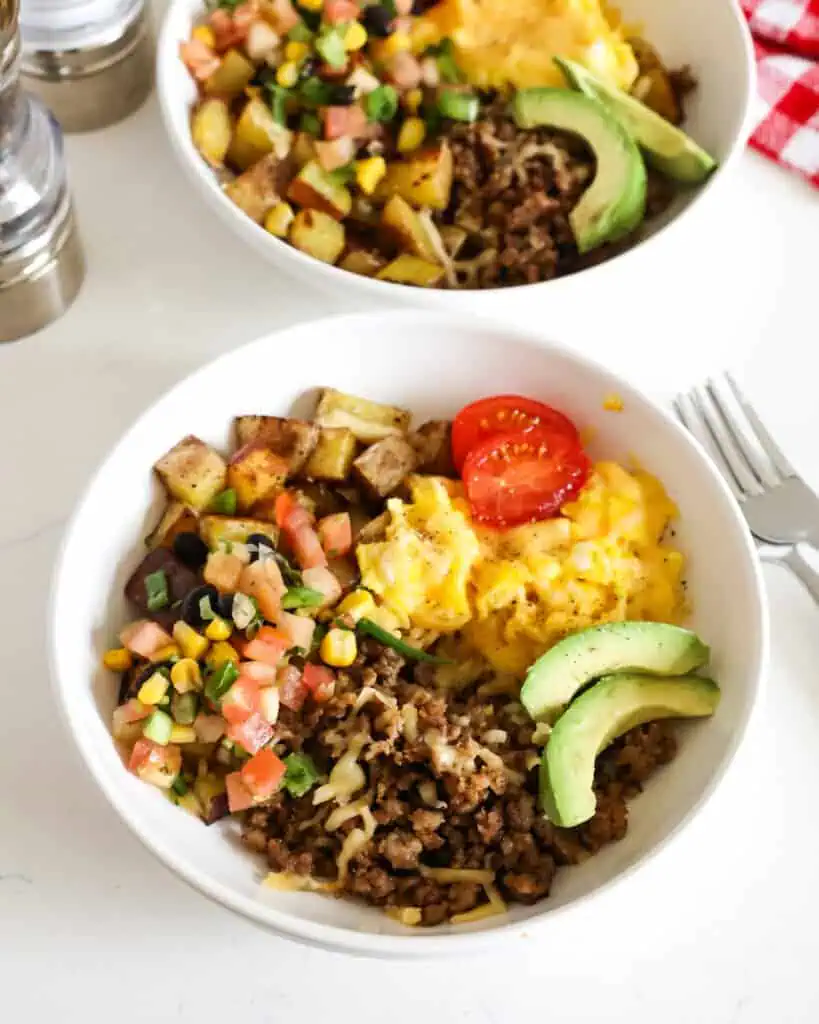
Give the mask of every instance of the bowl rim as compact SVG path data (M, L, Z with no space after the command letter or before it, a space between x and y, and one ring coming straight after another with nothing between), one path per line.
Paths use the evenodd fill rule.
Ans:
M544 339L537 332L509 327L487 318L452 311L394 309L337 315L301 322L270 332L204 363L163 391L135 419L91 473L62 536L51 579L48 609L48 652L50 681L64 722L90 774L124 824L163 865L210 900L279 935L328 950L378 958L416 958L486 951L513 937L530 934L622 883L668 848L709 802L733 761L757 707L769 657L769 617L760 561L746 522L728 486L701 444L661 405L597 361L558 342ZM58 596L65 585L64 564L98 481L118 459L129 438L179 390L200 377L215 372L222 363L237 359L252 359L253 350L286 341L288 335L313 330L333 335L338 324L377 326L388 334L392 322L407 319L454 331L477 329L500 331L513 343L537 350L544 359L552 352L575 363L579 372L598 376L606 389L621 395L625 403L642 403L660 417L668 431L693 450L730 510L737 535L742 537L753 592L755 625L752 677L744 715L733 724L731 740L704 790L673 829L619 874L564 905L550 910L546 900L539 914L523 922L504 922L488 930L458 934L408 929L408 935L377 934L306 920L238 893L179 860L169 839L144 832L114 777L108 778L93 756L93 744L75 724L75 706L83 700L71 672L59 657L57 619Z
M167 83L178 60L178 37L172 29L180 7L190 5L191 0L171 0L165 11L157 41L155 73L160 110L165 131L177 160L203 201L215 211L224 224L266 259L283 265L289 262L294 273L308 274L312 270L320 276L326 286L336 289L343 288L349 277L354 277L362 290L384 302L406 303L420 290L413 286L370 278L315 259L269 233L236 208L218 186L202 160L191 154L190 139L184 140L175 129L174 106ZM638 252L644 253L655 239L665 237L715 190L743 153L753 128L756 87L756 65L751 34L738 0L723 0L732 15L742 44L744 79L744 100L742 109L733 130L733 141L727 154L710 177L696 192L685 207L645 238L609 259L571 274L533 283L491 288L459 288L451 291L430 288L431 300L445 306L452 295L468 295L473 301L486 301L487 297L507 294L513 298L525 290L548 287L554 292L560 287L565 291L579 280L590 282L610 264L621 264L626 259L632 260Z

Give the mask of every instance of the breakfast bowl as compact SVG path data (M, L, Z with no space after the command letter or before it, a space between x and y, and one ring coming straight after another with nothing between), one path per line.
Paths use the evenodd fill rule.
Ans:
M688 221L725 179L747 140L755 72L750 37L736 0L696 0L659 5L640 0L617 4L624 28L611 27L595 4L526 3L518 14L518 35L505 41L506 24L497 25L497 42L481 24L484 9L466 0L443 0L449 13L440 17L459 47L477 38L481 46L467 55L477 94L466 96L463 85L437 85L440 95L411 116L418 97L391 89L392 110L384 114L380 64L362 64L346 79L316 77L314 57L299 57L298 75L309 74L310 100L303 99L301 79L287 91L276 83L288 46L313 46L297 40L257 59L251 84L230 99L205 80L200 89L179 54L198 75L212 69L205 39L214 39L201 0L173 0L159 39L157 66L158 92L166 132L190 184L211 211L260 255L314 287L365 302L429 304L488 314L546 302L571 306L603 275L613 286L641 273L639 259L658 261L674 242L676 226ZM606 135L629 166L629 184L602 210L590 201L590 179L600 184L611 154L607 143L576 127L590 112L597 118L606 104ZM634 102L623 110L618 83L666 112L635 126ZM507 71L522 83L514 103L490 102L483 87L500 85ZM257 53L255 39L233 44L237 88L254 70L239 51ZM448 50L441 57L418 59L418 67L437 61L430 75L461 77L468 73L441 63L452 55ZM565 49L554 43L539 62L531 28L543 23L543 40L567 38ZM531 100L541 85L560 86L573 97L572 109L563 110L564 97ZM325 119L347 110L370 119L355 130ZM697 156L692 167L689 144L665 134L681 115ZM267 81L274 97L291 96L287 113L270 114ZM522 70L497 63L528 45ZM426 135L423 145L400 137L399 123ZM283 118L291 133L286 142L270 118ZM249 172L269 160L276 170L254 177ZM463 122L439 113L460 104ZM353 106L316 106L315 90L330 104L354 102ZM650 152L657 129L663 138L659 150ZM558 72L552 54L570 61ZM581 154L577 149L578 133L587 141ZM609 77L587 78L591 68ZM371 37L366 46L392 42ZM502 134L515 122L512 141ZM492 137L484 144L484 124Z
M659 407L607 371L553 343L476 320L444 313L403 311L352 315L299 325L268 336L215 360L180 383L140 417L99 468L78 506L66 534L55 577L51 615L51 660L58 702L89 771L117 813L160 860L201 893L274 932L326 948L371 956L424 956L491 948L513 936L557 924L562 914L595 897L612 884L626 879L639 892L637 869L669 842L698 812L724 774L741 741L758 693L767 655L767 618L757 555L741 514L719 475L697 443ZM432 927L407 927L421 922L421 910L409 918L383 911L360 899L337 899L324 892L261 884L267 870L263 856L240 844L235 820L230 816L208 827L166 798L188 787L162 792L128 771L128 754L123 755L112 739L111 723L120 684L109 668L126 669L105 653L118 633L128 644L126 625L133 616L122 590L143 557L139 541L155 528L167 499L159 475L169 480L171 465L164 453L183 451L182 466L190 470L190 445L210 446L208 459L219 461L215 451L228 451L232 417L261 416L310 415L316 387L333 388L323 396L360 395L395 410L410 409L415 422L451 416L461 407L487 395L527 395L549 404L578 426L599 487L601 473L625 478L620 463L645 482L663 516L674 515L673 531L653 553L656 567L674 561L683 575L676 579L685 594L685 626L699 633L712 650L707 671L718 683L721 699L712 717L674 728L679 752L673 763L659 769L629 806L629 828L576 865L557 871L547 897L529 905L509 899L503 913L454 915L441 923L424 918ZM230 613L222 610L221 597L213 593L219 616L197 590L193 608L202 632L224 648L207 621L231 614L238 627L236 595ZM168 698L146 693L158 680L151 667L137 678L138 700L155 704L148 721L171 718L157 706ZM150 607L174 618L168 596L152 605L157 582L173 591L176 579L155 572L144 581ZM366 576L361 534L357 550L364 585L358 598L372 603L380 588L377 575ZM416 678L409 685L422 712L435 684ZM251 548L249 541L215 546L222 563ZM244 568L264 567L257 531L276 531L275 524L253 521L257 560ZM182 644L201 634L177 621L172 636ZM518 682L500 704L521 713ZM681 673L703 663L708 649L695 640L696 660L678 668ZM231 639L250 658L250 644L270 640L261 630L248 642ZM456 485L431 478L444 504ZM452 505L444 522L464 532L464 521ZM339 604L327 635L345 632ZM411 514L413 507L390 501L390 515ZM699 676L684 679L713 693L716 685ZM390 686L377 673L367 695ZM695 632L643 622L638 627L673 629L690 638ZM170 678L177 687L180 662L171 657ZM354 813L349 796L333 814ZM520 698L530 708L531 688L528 679ZM328 657L322 640L321 657L329 664L351 664ZM551 529L556 519L519 530ZM303 583L317 587L316 577L304 569ZM521 827L538 829L529 799L529 822ZM193 695L171 692L173 706ZM173 556L162 548L149 553L166 561ZM302 800L313 800L321 814L318 788ZM358 710L365 685L352 694ZM497 731L492 739L487 732L481 742L503 742ZM661 496L666 493L678 508L677 516ZM582 489L577 498L575 517L580 520ZM260 443L252 442L240 451L258 451ZM503 531L486 531L484 538L505 536ZM208 680L222 672L213 661ZM289 614L288 623L313 623ZM571 707L595 692L593 685ZM424 732L423 742L433 745L432 733ZM441 611L454 609L457 595ZM277 522L282 508L276 491ZM369 545L370 556L378 552L378 544ZM336 681L349 678L338 668ZM150 470L160 460L158 476ZM458 667L450 658L444 668ZM526 742L535 741L530 727ZM287 516L281 530L289 531Z

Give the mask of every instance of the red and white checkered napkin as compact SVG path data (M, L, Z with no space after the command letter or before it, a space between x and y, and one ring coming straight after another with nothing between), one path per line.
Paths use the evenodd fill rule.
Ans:
M819 188L819 0L740 0L754 37L757 60L760 96L766 112L750 139L752 146L775 161L798 172Z

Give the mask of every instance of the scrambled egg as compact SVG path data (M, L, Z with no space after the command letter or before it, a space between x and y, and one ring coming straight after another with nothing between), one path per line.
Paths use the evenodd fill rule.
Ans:
M556 55L574 60L617 87L630 90L638 74L637 62L613 11L599 0L443 0L424 15L416 19L413 31L414 49L420 50L447 37L453 40L456 60L470 83L480 87L526 87L546 85L562 86L566 83L551 59Z
M357 552L364 586L374 591L404 626L459 634L466 652L477 652L498 672L521 677L535 659L566 634L598 623L631 619L677 622L684 618L683 556L663 539L668 524L678 513L659 481L641 470L629 471L614 462L600 462L576 501L565 506L561 517L499 533L473 526L458 484L435 477L414 477L411 482L411 501L389 500L389 525L383 542L359 545Z

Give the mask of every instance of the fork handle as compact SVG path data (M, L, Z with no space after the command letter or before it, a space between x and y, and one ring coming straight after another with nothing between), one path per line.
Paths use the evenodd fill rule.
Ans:
M760 552L762 560L785 566L790 569L811 595L816 603L819 604L819 571L810 564L804 555L800 546L787 547L784 553L775 548Z

